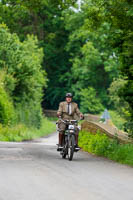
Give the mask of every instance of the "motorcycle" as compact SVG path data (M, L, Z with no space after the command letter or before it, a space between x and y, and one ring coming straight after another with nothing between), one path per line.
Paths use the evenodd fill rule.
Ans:
M60 118L61 121L67 125L66 127L67 127L65 131L65 134L64 134L62 147L58 147L57 150L58 151L60 151L60 153L63 159L67 158L65 157L68 156L68 160L71 161L73 158L74 152L77 152L81 149L78 147L76 147L75 135L76 133L76 128L78 124L78 121L76 120L64 120Z

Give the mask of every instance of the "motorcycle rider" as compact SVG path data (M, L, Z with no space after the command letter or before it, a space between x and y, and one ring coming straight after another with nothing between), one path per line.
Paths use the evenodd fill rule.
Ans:
M77 104L76 103L72 101L73 96L72 93L66 93L66 101L62 102L59 104L59 108L57 112L57 116L62 118L64 120L75 120L75 116L77 115L78 117L83 118L83 114L80 111ZM59 135L59 140L58 149L61 148L62 148L62 144L65 131L66 127L66 124L64 123L60 120L58 121ZM76 143L76 148L78 148L78 136L79 130L77 126L76 127L76 133L75 137Z

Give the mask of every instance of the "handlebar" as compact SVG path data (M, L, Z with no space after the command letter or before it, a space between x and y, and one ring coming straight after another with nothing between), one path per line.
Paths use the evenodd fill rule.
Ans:
M60 116L59 119L60 120L64 123L66 124L67 123L77 123L81 120L83 119L77 120L63 120Z

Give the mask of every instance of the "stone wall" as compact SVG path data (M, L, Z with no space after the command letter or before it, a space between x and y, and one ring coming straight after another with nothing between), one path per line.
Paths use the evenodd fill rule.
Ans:
M117 140L118 139L120 143L133 143L133 140L129 138L128 139L128 134L119 130L115 127L107 124L100 123L87 121L84 121L81 126L81 130L85 130L94 134L98 132L102 133L100 134L105 134L109 136L111 138L116 138L117 136Z
M43 111L45 116L48 117L57 117L57 110L45 110Z
M90 121L98 122L100 119L100 117L96 115L88 114L84 114L84 116L85 120Z

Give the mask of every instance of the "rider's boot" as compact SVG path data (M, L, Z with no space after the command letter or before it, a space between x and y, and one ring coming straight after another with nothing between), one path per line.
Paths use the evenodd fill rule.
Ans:
M58 146L57 151L61 151L63 149L62 145L63 141L63 133L59 133L59 142Z

